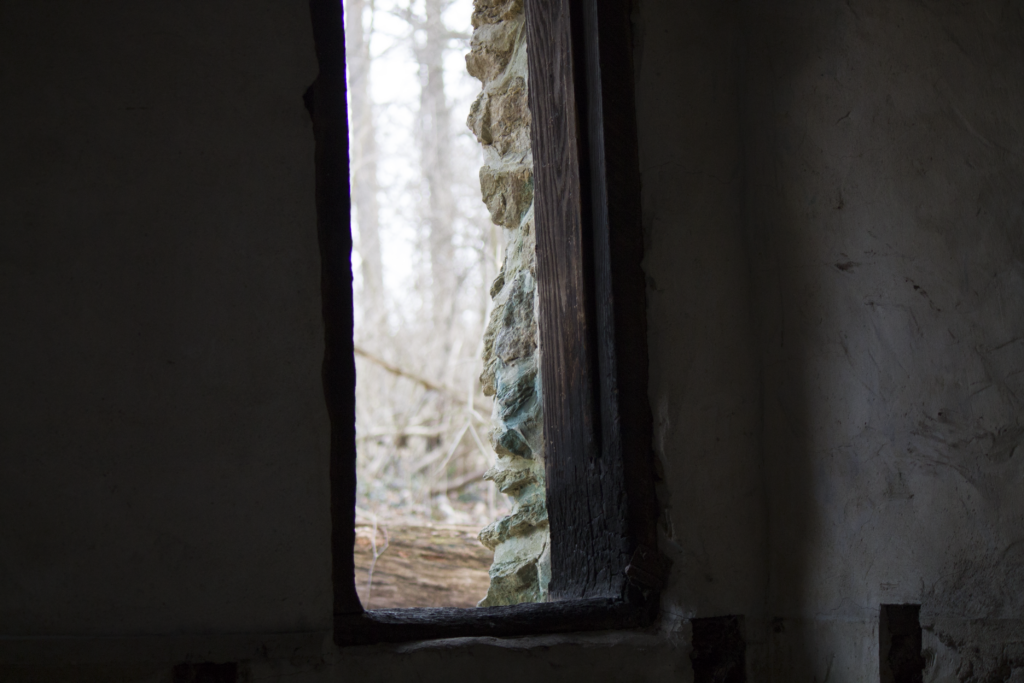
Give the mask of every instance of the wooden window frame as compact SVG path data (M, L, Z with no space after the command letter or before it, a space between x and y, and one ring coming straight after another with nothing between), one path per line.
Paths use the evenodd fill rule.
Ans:
M319 75L305 97L313 120L316 144L316 193L326 345L322 376L331 427L330 470L335 641L339 646L470 636L505 636L636 627L652 622L667 567L657 548L647 375L645 280L641 266L643 247L628 0L525 0L534 177L545 449L552 570L549 602L485 608L413 608L364 611L356 594L353 557L356 489L355 392L349 170L344 38L341 0L310 0Z

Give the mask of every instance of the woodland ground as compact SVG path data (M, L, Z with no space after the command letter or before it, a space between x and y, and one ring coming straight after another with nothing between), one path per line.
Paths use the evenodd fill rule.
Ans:
M378 524L374 545L374 526L362 525L356 527L355 559L357 591L365 609L377 609L401 607L474 607L486 594L489 582L488 571L494 554L477 540L478 526ZM368 572L373 565L372 582ZM374 563L374 549L378 555Z

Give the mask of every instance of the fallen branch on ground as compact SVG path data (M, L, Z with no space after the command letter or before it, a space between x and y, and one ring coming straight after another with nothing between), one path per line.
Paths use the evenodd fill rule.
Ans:
M356 346L353 351L358 355L381 367L391 373L418 383L427 389L444 395L461 403L466 403L466 396L460 392L432 381L417 374L404 369L390 363L376 355ZM490 407L474 401L472 406L474 410L482 411L486 414L490 412Z
M430 492L431 496L442 495L452 492L457 492L475 483L480 483L484 482L483 476L486 470L479 470L454 481L449 483L446 487L437 487L431 488Z

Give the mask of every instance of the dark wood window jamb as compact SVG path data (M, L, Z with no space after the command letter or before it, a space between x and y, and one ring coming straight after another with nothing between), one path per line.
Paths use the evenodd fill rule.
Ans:
M344 37L340 0L310 0L320 74L305 98L314 123L316 143L318 230L322 255L322 290L326 340L323 378L332 431L330 459L335 642L342 645L472 636L504 636L635 627L651 622L667 567L656 549L656 515L651 456L651 419L648 401L645 284L641 266L643 253L628 0L526 0L542 365L548 505L552 548L551 602L475 609L414 608L364 611L355 592L353 559L356 470L351 245Z

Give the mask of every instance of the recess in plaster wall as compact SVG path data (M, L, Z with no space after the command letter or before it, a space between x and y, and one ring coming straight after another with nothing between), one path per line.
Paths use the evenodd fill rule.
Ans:
M237 662L219 663L203 662L205 663L182 663L175 666L173 670L172 679L174 683L235 683L239 680L239 668Z
M901 605L881 605L879 621L879 662L881 683L922 683L925 660L922 655L922 631L919 618L920 605L905 604Z
M745 649L746 645L743 635L744 618L739 614L718 617L692 619L692 648L690 656L694 674L694 683L746 683Z

